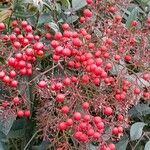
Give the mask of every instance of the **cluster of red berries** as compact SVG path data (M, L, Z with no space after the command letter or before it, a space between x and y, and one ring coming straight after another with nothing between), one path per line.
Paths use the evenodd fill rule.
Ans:
M44 54L44 46L42 42L39 42L39 36L32 33L33 32L32 28L28 23L27 21L22 21L20 22L16 20L12 21L12 33L10 34L1 34L1 38L4 46L1 51L1 56L3 56L6 61L6 64L0 68L0 79L4 84L5 87L9 86L14 89L14 90L18 88L18 84L22 85L22 81L20 84L19 76L28 76L32 75L33 71L33 64L35 61L37 56L38 57L42 57ZM17 109L17 116L22 117L24 116L29 117L30 115L30 110L18 110L18 107ZM2 106L6 107L11 105L11 102L7 101L2 102ZM6 27L4 23L0 23L0 30L2 31L6 30ZM13 101L15 105L18 103L16 98L14 98ZM5 48L8 47L10 48Z
M125 28L123 24L121 23L122 17L114 14L118 9L115 4L111 5L106 5L106 2L102 1L103 5L98 5L102 2L98 0L97 8L98 7L105 12L111 14L111 17L105 20L99 30L103 33L101 38L97 37L93 34L93 28L95 28L95 23L91 29L90 23L86 25L90 18L95 15L93 8L96 2L92 0L87 0L88 8L83 9L83 16L81 16L79 20L82 24L82 28L74 28L66 23L62 24L61 29L62 32L55 32L54 35L47 30L44 37L34 34L34 31L27 21L12 21L12 34L1 34L2 43L4 47L0 51L0 53L7 63L0 67L0 82L11 91L16 91L8 101L3 101L2 106L6 109L15 108L15 112L18 117L29 117L31 113L25 101L18 91L18 85L24 84L25 87L31 84L35 81L37 85L35 88L40 97L36 96L42 106L42 112L37 115L38 122L44 131L43 127L47 127L50 131L53 137L59 141L61 135L55 133L58 132L63 132L63 135L73 138L78 142L88 143L92 141L101 143L100 150L115 150L115 146L112 142L119 138L123 134L124 128L129 126L127 111L131 106L137 104L139 96L149 101L150 96L150 87L144 84L150 81L150 73L148 69L143 71L141 75L137 75L129 65L133 65L140 68L142 70L149 59L149 52L146 51L148 47L145 30L146 30L147 30L150 23L150 18L147 19L146 24L143 28L144 30L137 30L138 25L138 21L133 20L129 29ZM40 73L35 70L37 57L43 58L46 49L47 54L51 56L50 61L53 65L51 70ZM23 77L32 75L36 75L32 80L24 82ZM136 78L135 81L128 80L129 72ZM4 31L6 27L4 23L0 23L0 31ZM123 67L114 74L113 72L116 66ZM41 116L48 117L44 120L48 120L51 123L44 122ZM106 134L109 136L108 141L102 136ZM40 78L43 74L46 79ZM138 61L140 57L143 61ZM139 84L139 80L142 85L141 87ZM40 42L44 39L46 42ZM139 53L139 48L142 53ZM55 71L58 74L55 76ZM48 46L45 44L49 42Z

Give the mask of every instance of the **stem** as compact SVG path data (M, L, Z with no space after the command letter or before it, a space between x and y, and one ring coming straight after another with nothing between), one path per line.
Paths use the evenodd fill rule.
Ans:
M32 141L39 131L36 131L31 138L26 145L24 149L25 150L27 149L29 145Z

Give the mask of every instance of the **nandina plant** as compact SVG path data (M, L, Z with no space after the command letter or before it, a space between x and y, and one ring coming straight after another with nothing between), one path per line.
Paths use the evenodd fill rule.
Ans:
M30 25L26 20L20 19L15 19L11 21L11 25L10 32L6 32L8 26L1 22L0 27L1 34L0 39L1 47L0 51L2 62L0 68L0 78L1 88L8 92L0 94L2 98L1 107L1 116L6 122L8 117L16 117L16 121L25 118L32 123L36 123L35 127L36 131L32 138L27 143L23 149L27 149L35 136L41 141L49 141L48 147L51 149L64 150L69 150L73 149L78 150L87 149L91 143L98 149L103 150L115 150L117 141L123 136L124 132L130 125L130 120L128 110L139 102L141 97L147 102L150 98L150 71L149 64L150 60L149 41L149 34L150 18L146 18L142 24L137 20L131 20L128 27L126 27L118 5L128 6L128 2L115 1L87 0L87 6L80 10L81 15L77 21L73 24L63 22L60 26L60 31L52 32L50 24L45 24L45 31L41 33L35 28Z

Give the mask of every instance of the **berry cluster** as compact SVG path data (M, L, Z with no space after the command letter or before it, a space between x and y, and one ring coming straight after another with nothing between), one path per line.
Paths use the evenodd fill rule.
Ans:
M99 146L101 150L115 150L115 144L111 143L118 140L123 134L125 128L129 126L128 111L132 106L137 104L141 98L148 101L150 98L150 74L149 69L150 55L148 39L150 20L149 18L145 20L145 24L140 28L138 28L140 22L133 20L127 29L122 22L122 16L114 14L119 10L115 2L125 4L117 0L108 4L107 2L99 0L87 0L88 7L83 9L83 14L79 19L80 24L77 28L64 22L60 27L60 31L53 33L49 32L52 30L46 28L44 34L37 35L35 29L31 27L27 21L12 21L12 32L5 34L6 27L4 23L0 23L0 30L2 33L0 37L2 45L0 53L6 62L0 66L0 83L2 83L3 88L9 90L11 94L10 96L3 95L5 100L2 102L3 114L8 110L12 109L18 117L30 117L31 113L29 109L31 103L35 103L36 111L36 115L37 125L41 131L39 136L46 140L50 140L56 146L60 146L57 150L68 149L72 146L79 150L79 145L84 146L88 143L92 142ZM29 86L33 86L35 90L30 93L35 95L35 102L28 98L25 93ZM40 60L45 61L44 55L48 55L48 61L50 68L38 69L41 67ZM107 18L102 22L98 22L101 16L98 15L102 12ZM94 22L91 21L95 15L99 19ZM101 33L101 35L95 35L95 29Z

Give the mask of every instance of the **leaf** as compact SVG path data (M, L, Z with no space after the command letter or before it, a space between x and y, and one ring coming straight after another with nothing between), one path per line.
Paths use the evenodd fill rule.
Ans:
M12 10L8 9L1 11L0 14L0 22L2 22L7 19L7 18L11 16L12 12Z
M141 115L145 115L150 114L150 108L147 104L143 104L142 102L142 104L140 103L138 104L129 110L129 114L136 117L139 113L139 115L143 116ZM137 113L138 113L138 114L137 114Z
M150 141L148 141L145 146L144 150L150 150Z
M131 12L127 19L126 24L125 24L127 28L129 28L131 23L133 20L137 20L138 13L139 11L138 12L138 7L135 7Z
M48 24L51 29L55 32L58 32L59 30L59 28L57 24L53 22L49 22Z
M67 17L67 18L66 22L69 23L74 23L79 17L76 15L71 16Z
M52 19L50 14L46 13L42 14L41 14L38 20L38 26L40 26L47 22L50 22Z
M6 136L8 134L16 118L16 116L13 112L9 112L9 114L5 115L5 119L4 116L1 115L0 118L0 131L2 131Z
M4 148L1 142L0 143L0 150L4 150Z
M130 137L132 141L136 140L140 138L142 134L143 128L146 124L143 122L137 122L133 124L130 129Z
M69 0L60 0L61 3L63 8L66 9L70 9L70 5L71 7Z
M125 137L121 139L116 145L116 150L126 150L129 140L128 137Z
M86 0L72 0L72 6L74 11L76 11L86 6L87 5Z

